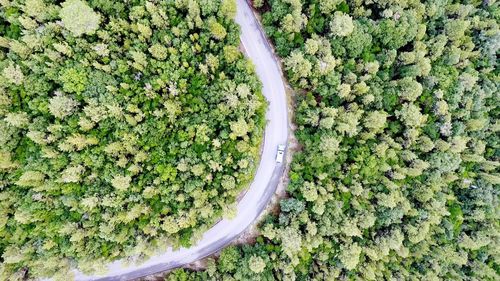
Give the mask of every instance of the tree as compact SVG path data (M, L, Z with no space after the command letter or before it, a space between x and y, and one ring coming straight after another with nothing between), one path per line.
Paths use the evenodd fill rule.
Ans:
M284 62L286 70L290 73L291 79L293 82L297 82L302 78L307 78L311 74L312 66L311 62L308 61L301 52L295 51L287 58L286 58Z
M220 270L225 273L233 273L236 269L241 258L241 255L237 247L233 246L229 246L223 250L222 251L218 260Z
M72 166L68 167L64 170L61 172L61 176L59 180L61 182L65 183L69 183L73 182L76 183L80 181L82 175L85 170L85 168L81 165L75 165L77 166Z
M224 57L228 63L232 63L236 61L236 60L240 58L241 54L238 48L235 46L229 45L231 46L225 46L224 49Z
M265 262L264 261L261 257L257 256L253 255L255 256L251 256L249 262L249 267L251 271L257 274L262 273L264 270L266 266Z
M374 131L372 132L378 132L382 129L387 125L386 123L388 115L386 112L382 111L372 111L374 112L369 112L364 120L364 126L370 129Z
M149 48L149 52L153 55L153 57L160 60L164 60L167 58L168 54L168 49L162 45L160 44L154 44Z
M220 6L220 11L225 18L232 19L236 16L237 9L236 2L235 0L222 0Z
M349 35L353 32L354 28L354 25L351 17L341 12L335 12L334 17L330 24L330 29L333 34L337 36L344 37Z
M26 187L37 187L42 184L45 178L44 174L38 171L27 171L22 174L18 180L17 179L16 185Z
M319 1L319 3L320 9L322 13L328 15L332 12L335 11L336 7L343 1L339 0L322 0L324 1Z
M24 76L22 71L19 65L15 65L11 63L6 67L4 68L2 73L5 78L11 83L15 84L16 85L21 85L24 79Z
M119 191L124 192L130 187L131 177L129 176L127 176L115 175L111 181L111 185Z
M423 92L423 88L421 84L409 77L406 77L402 79L397 81L396 82L400 90L398 94L403 100L412 102L416 100L422 93Z
M226 37L227 33L227 32L224 26L219 23L215 18L210 18L208 21L208 26L211 33L214 38L218 40L222 40Z
M444 26L445 32L449 39L453 41L458 41L463 38L467 29L469 28L470 22L464 20L458 19L448 19L445 24Z
M290 213L297 215L301 213L305 208L305 206L303 202L294 198L289 198L291 199L285 199L280 201L281 212Z
M339 257L340 260L345 267L346 269L350 270L355 268L359 262L359 258L362 251L361 247L356 243L351 243L353 244L349 244L346 246L341 246L341 253Z
M299 232L295 229L291 227L287 227L287 228L281 230L280 233L280 237L282 242L283 248L284 253L289 257L293 259L295 255L300 249L302 245L302 238Z
M11 126L18 128L23 128L27 126L25 125L28 125L29 120L28 116L26 112L19 112L15 113L13 112L9 112L11 113L7 113L5 118L4 121Z
M421 114L420 109L415 105L411 103L405 103L402 108L402 109L396 112L396 116L400 118L403 122L403 123L409 127L419 127L423 125L427 119L426 115Z
M320 42L319 44L318 40L312 39L308 39L305 44L305 49L306 53L310 55L314 55L319 49Z
M45 4L43 0L26 0L24 5L23 8L24 12L28 15L39 20L43 20L46 16L48 11L50 11L49 7Z
M78 37L84 34L92 34L98 29L100 21L100 16L92 10L92 8L88 6L86 2L79 0L66 0L62 5L59 15L62 20L63 25L75 36Z
M253 7L256 8L260 8L262 7L264 3L263 0L253 0Z
M74 110L78 105L78 103L68 96L66 96L61 92L56 92L54 97L52 97L49 101L49 105L48 107L51 114L58 118L63 118L69 115L71 115Z
M79 92L83 92L87 85L88 80L87 75L82 69L72 68L61 70L59 78L61 81L64 91L70 93Z
M234 122L231 122L230 124L231 132L231 137L232 139L236 139L238 137L242 137L246 136L249 131L250 130L249 125L243 118L241 118Z

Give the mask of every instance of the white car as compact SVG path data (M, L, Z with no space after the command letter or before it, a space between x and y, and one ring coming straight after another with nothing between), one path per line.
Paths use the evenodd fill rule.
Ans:
M286 146L284 145L278 145L278 149L276 157L276 162L278 163L282 163L284 159L285 150Z

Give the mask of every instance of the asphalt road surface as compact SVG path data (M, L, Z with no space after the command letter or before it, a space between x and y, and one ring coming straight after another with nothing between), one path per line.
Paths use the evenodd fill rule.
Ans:
M265 131L265 135L261 159L253 182L246 193L238 204L238 213L234 219L223 219L206 232L198 243L190 248L182 248L174 251L170 249L160 255L152 257L147 261L139 265L133 265L123 266L121 261L110 263L106 275L88 276L76 271L75 280L128 280L153 274L175 268L199 260L216 252L236 238L250 226L266 207L273 195L279 182L284 169L283 164L277 164L275 160L278 144L287 144L288 134L288 123L287 100L280 69L260 26L251 9L245 0L237 0L238 10L236 21L241 27L241 42L249 58L253 61L258 75L263 84L263 93L269 103L268 110L266 116L268 121Z

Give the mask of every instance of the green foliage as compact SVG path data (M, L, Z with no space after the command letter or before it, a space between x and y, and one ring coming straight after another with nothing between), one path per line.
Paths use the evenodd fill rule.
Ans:
M263 272L265 268L266 265L264 261L261 257L255 256L251 256L249 262L249 267L251 271L257 274L259 274Z
M261 275L272 273L273 280L498 280L500 272L498 248L500 235L498 216L499 196L499 125L498 18L499 4L493 1L376 1L270 0L262 5L264 27L277 47L289 79L296 90L296 134L302 151L295 153L290 172L289 198L281 200L279 217L265 220L256 246L242 246L243 256L232 264L219 262L215 280L228 277L226 268L236 268L231 275L235 280L254 280L244 275L243 263L247 260L255 261L254 255L271 257Z
M61 81L63 91L69 93L78 93L84 91L87 84L87 77L85 72L81 69L69 68L70 69L65 69L60 72L59 77Z
M21 275L27 278L52 277L61 280L70 280L69 269L76 268L88 272L97 270L110 261L127 257L144 258L168 246L188 246L232 206L241 190L247 186L255 169L265 122L265 103L260 91L261 85L248 62L239 51L239 29L233 21L235 1L128 1L76 0L66 1L20 0L16 1L0 1L0 280L14 280ZM260 270L261 266L258 260L255 268Z
M100 20L100 16L96 13L89 7L85 1L77 0L69 0L62 3L62 8L60 11L60 17L64 26L75 36L80 36L84 34L93 34L99 27Z
M227 34L227 32L224 26L218 22L217 21L215 18L211 18L208 22L210 32L215 39L221 40L225 38Z
M4 78L8 80L7 81L16 85L21 85L24 79L24 76L22 71L19 65L10 64L10 65L4 68L2 73Z
M240 250L236 247L228 247L223 250L220 256L218 261L219 265L219 269L223 272L230 273L235 272L236 268L237 268L237 264L241 257Z

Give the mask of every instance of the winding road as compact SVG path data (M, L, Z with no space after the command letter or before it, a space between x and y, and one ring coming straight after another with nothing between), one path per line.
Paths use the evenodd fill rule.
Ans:
M190 248L182 248L174 251L170 248L163 254L152 257L144 263L137 265L122 266L122 261L117 261L109 264L106 275L100 276L89 276L79 272L75 271L75 279L80 281L93 280L128 280L153 274L185 265L215 253L235 239L252 224L266 207L272 197L281 178L284 168L284 164L277 164L275 160L278 145L287 143L289 129L287 101L285 89L280 68L270 46L263 33L258 21L246 0L237 0L238 13L237 11L236 21L241 27L241 43L245 50L248 57L254 64L258 75L263 85L263 93L269 103L268 110L266 114L267 122L261 159L253 182L244 196L238 203L238 213L234 219L223 219L206 232L198 243Z

